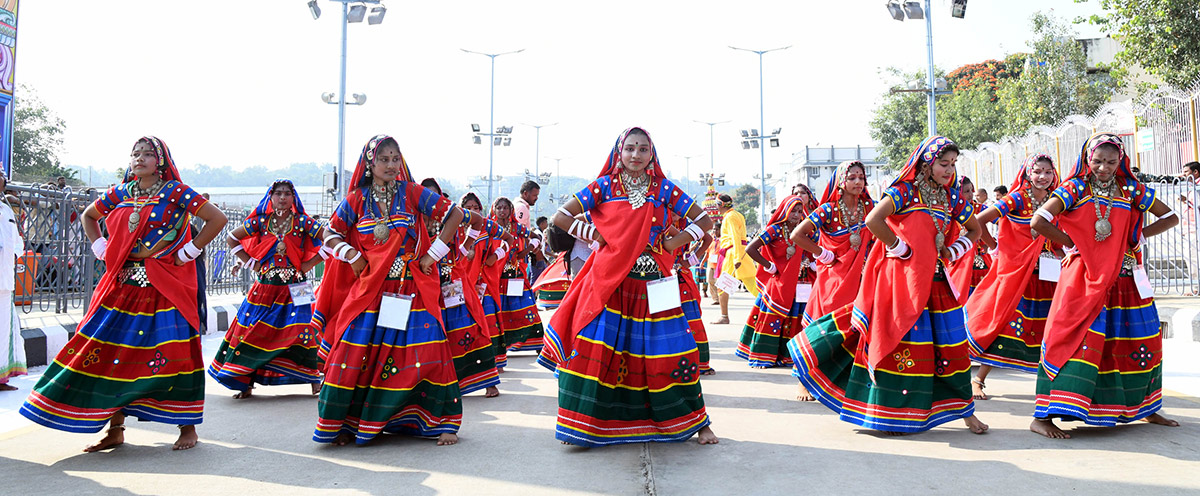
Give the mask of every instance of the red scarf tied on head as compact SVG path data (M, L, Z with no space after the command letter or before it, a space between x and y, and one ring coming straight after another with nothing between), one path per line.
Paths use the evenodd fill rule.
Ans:
M1029 226L1002 219L998 224L997 248L989 271L965 305L969 328L977 354L985 351L1007 326L1031 279L1046 241L1040 236L1032 236ZM1053 159L1043 153L1027 157L1010 189L1011 194L1020 193L1024 206L1030 206L1033 201L1033 182L1029 177L1035 164L1041 161L1049 161L1054 171L1054 179L1047 189L1047 196L1059 186L1059 176L1053 166Z
M645 136L651 145L652 155L645 171L650 175L646 204L634 210L628 201L598 199L597 206L588 211L597 229L606 243L593 252L572 283L560 306L551 319L543 354L544 358L560 365L571 356L575 335L600 313L608 299L626 277L637 259L646 250L652 224L660 213L650 199L660 194L665 177L652 141L645 130L634 127L624 131L617 139L598 177L612 177L612 191L615 196L625 196L618 178L624 166L621 161L621 151L626 140L635 131ZM665 251L652 254L665 275L670 274L673 263L673 254ZM599 194L598 189L590 194Z
M150 213L159 202L168 200L161 198L142 205L138 213L142 220L132 234L128 228L128 222L136 208L114 208L104 219L109 232L108 245L105 255L106 272L98 283L84 320L88 320L116 287L123 282L117 280L118 274L134 249L134 245L149 231ZM195 263L191 262L181 265L175 265L175 254L171 253L164 260L153 257L143 259L148 278L152 286L171 302L194 329L199 329L198 298L198 282ZM180 181L180 176L167 145L159 138L145 135L134 144L145 142L152 146L158 160L158 174L164 182ZM192 237L188 227L189 217L185 215L178 237L181 242L190 242ZM131 170L126 170L124 177L126 182L137 180Z
M323 279L317 290L314 306L314 323L319 315L325 316L324 330L320 330L328 343L336 343L354 318L381 301L384 281L408 235L400 236L393 232L382 245L364 246L357 241L358 233L352 231L344 234L345 240L367 260L367 267L356 277L350 264L331 258L326 261L328 265ZM347 187L348 191L340 210L347 207L353 209L365 204L367 209L379 208L364 200L370 196L371 179L366 174L374 165L377 152L385 145L397 143L391 136L377 134L365 145ZM440 282L438 273L425 274L417 267L418 259L409 262L409 271L418 290L420 301L439 324L443 324L440 309ZM423 254L431 244L425 224L425 216L411 211L413 222L407 231L418 239L414 253ZM396 181L402 189L405 183L413 183L413 177L402 155Z
M1144 214L1135 205L1130 208L1115 208L1115 200L1102 201L1100 205L1109 215L1111 234L1100 242L1095 239L1097 216L1093 205L1082 205L1083 200L1092 194L1087 181L1093 177L1089 159L1101 145L1113 145L1120 153L1120 161L1115 173L1116 191L1132 202L1142 199L1147 192L1131 171L1130 158L1120 137L1111 133L1096 133L1083 144L1076 164L1061 188L1072 188L1074 191L1059 191L1055 193L1076 196L1077 208L1061 213L1056 219L1060 227L1074 242L1079 255L1070 255L1065 259L1046 324L1046 332L1043 343L1043 365L1052 381L1064 364L1074 355L1092 323L1103 309L1109 290L1117 281L1125 252L1139 244Z
M277 241L282 241L286 247L286 256L294 268L299 269L303 263L319 253L320 246L319 241L305 237L285 235L281 240L275 234L268 231L269 220L275 211L271 198L276 188L280 186L290 187L293 192L292 216L290 222L295 222L307 215L292 181L287 179L277 179L272 184L254 211L248 215L243 225L248 225L256 219L262 224L257 235L245 237L239 242L253 259L261 261L275 255Z
M931 213L920 208L903 214L894 213L886 219L887 226L910 247L912 254L908 259L887 257L885 247L875 244L868 255L860 289L855 300L856 317L851 326L866 337L869 371L873 377L874 368L889 356L925 309L932 290L932 283L939 257L935 241L937 226ZM892 186L910 182L915 189L920 181L928 180L921 173L954 142L942 136L933 136L924 140L912 154ZM948 210L959 201L956 173L944 187L949 201ZM945 243L948 247L957 237L959 230L952 225L947 228ZM954 224L951 217L946 223ZM967 270L967 283L971 273Z

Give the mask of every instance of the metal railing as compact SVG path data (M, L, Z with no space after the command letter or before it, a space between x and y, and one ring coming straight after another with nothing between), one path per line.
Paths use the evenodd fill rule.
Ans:
M25 240L26 251L18 260L16 268L17 286L15 302L24 313L41 312L64 313L88 307L95 287L105 270L104 264L95 258L82 227L81 217L85 209L101 195L99 191L71 192L40 184L24 185L13 183L7 189L14 212L20 233ZM230 232L242 225L248 212L244 210L222 209L229 221L223 231L205 250L203 256L207 294L224 294L245 293L253 283L249 273L244 271L234 278L228 271L236 260L229 255L225 240ZM199 228L202 223L196 219L194 227Z
M1145 267L1157 294L1200 295L1200 246L1197 227L1198 218L1196 207L1200 198L1200 188L1191 181L1149 183L1155 190L1156 198L1170 206L1179 216L1180 222L1178 226L1159 235L1147 238L1143 255ZM1152 215L1147 217L1147 225L1154 220Z

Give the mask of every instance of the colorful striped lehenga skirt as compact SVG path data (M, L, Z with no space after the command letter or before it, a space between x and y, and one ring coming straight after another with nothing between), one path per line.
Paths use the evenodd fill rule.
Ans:
M795 363L793 373L808 391L845 421L872 429L895 432L920 432L952 420L973 415L974 409L970 384L970 364L963 313L940 270L925 310L899 344L875 370L873 381L867 369L866 341L859 331L851 328L851 320L858 321L855 327L886 326L891 322L870 323L850 304L819 318L787 344Z
M199 333L163 294L148 285L142 262L128 262L123 270L130 273L99 304L98 310L79 326L77 332L49 365L19 412L32 421L47 427L77 433L98 433L115 413L122 413L143 420L178 425L196 425L202 422L204 398L204 367Z
M699 299L700 295L694 294L689 285L684 282L684 278L689 276L680 271L678 276L680 280L681 307L686 318L692 335L697 345L699 356L699 369L702 374L711 370L710 359L710 349L706 329L703 322Z
M492 341L487 331L487 323L477 324L465 304L443 309L443 320L448 330L447 339L452 355L461 394L465 394L498 385L500 381Z
M542 321L535 305L535 301L527 281L524 282L524 288L520 296L509 296L505 294L510 279L517 279L518 275L514 272L506 272L502 274L502 279L499 315L500 328L503 334L505 344L510 352L525 351L533 351L538 352L542 349L544 332Z
M557 366L543 355L538 362L557 373L559 388L559 404L556 434L558 440L581 446L590 447L629 443L682 441L688 439L710 423L705 409L699 381L699 351L681 308L648 314L645 283L661 277L647 272L646 278L626 277L610 297L598 316L577 333L573 343L573 351L562 366ZM561 344L552 342L547 344L561 351ZM557 339L557 334L550 332L547 339Z
M318 342L311 329L312 305L293 305L288 282L276 279L262 279L253 285L230 326L219 349L208 367L208 374L224 386L235 391L248 390L254 382L262 385L315 384L321 381L317 356Z
M752 367L792 366L792 358L787 349L787 343L803 328L802 323L806 304L801 302L793 302L785 314L782 310L786 308L772 302L767 291L761 291L743 329L739 343L735 351L737 357L747 360Z
M1039 280L1036 267L1034 273L1007 325L985 349L968 334L971 357L979 363L996 367L1013 369L1036 374L1041 355L1042 340L1047 318L1056 286L1055 282Z
M1102 310L1092 324L1075 354L1058 372L1053 380L1049 379L1044 362L1038 371L1034 417L1039 418L1061 418L1065 420L1080 420L1089 425L1108 426L1136 421L1155 413L1162 407L1162 340L1158 314L1153 299L1142 299L1138 293L1131 271L1123 269Z
M312 439L318 442L333 442L339 434L344 432L354 436L356 443L365 444L382 432L429 437L458 432L462 417L461 396L451 351L444 331L419 296L413 300L406 331L376 325L380 303L376 302L353 320L336 343L322 343L325 360L325 378L318 402L318 423ZM383 292L416 295L418 290L412 280L386 279ZM324 320L319 313L313 319Z

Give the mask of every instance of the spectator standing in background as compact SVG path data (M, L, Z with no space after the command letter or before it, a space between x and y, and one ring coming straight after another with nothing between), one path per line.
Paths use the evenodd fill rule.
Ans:
M995 201L1002 201L1008 194L1008 189L1005 185L1000 185L993 188L994 198Z

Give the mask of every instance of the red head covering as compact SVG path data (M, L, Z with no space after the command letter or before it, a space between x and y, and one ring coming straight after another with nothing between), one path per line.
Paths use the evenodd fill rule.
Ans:
M860 161L855 160L851 161L845 161L838 165L833 175L830 179L820 200L820 204L837 202L841 198L844 193L844 188L851 168L857 166L865 172L865 165ZM860 201L872 201L869 193L865 187L860 195Z
M652 178L662 179L665 178L662 169L659 165L658 156L652 141L648 133L643 129L639 127L631 127L622 132L618 138L598 177L609 176L615 176L625 167L621 160L621 154L624 147L624 142L628 139L631 134L638 133L645 136L650 143L651 151L651 158L645 170Z
M1123 141L1118 135L1108 132L1099 132L1091 136L1083 145L1077 163L1065 180L1070 180L1078 177L1086 178L1092 171L1089 161L1097 148L1106 144L1114 146L1119 150L1121 158L1115 175L1138 181L1131 169L1131 159L1127 152Z
M810 211L816 206L815 202L812 198L811 192L809 192L811 206L802 202L800 196L795 194L785 197L773 213L768 222L768 226L778 224L782 225L786 223L791 212L797 208L801 209L802 214Z
M381 134L372 137L364 147L359 159L347 185L347 193L361 187L365 187L370 184L369 173L374 164L376 154L380 148L389 143L399 148L398 143L395 139L387 135ZM401 166L396 178L397 181L413 182L413 177L404 157L400 155Z
M896 180L890 185L894 186L902 182L916 183L918 175L924 172L923 164L931 164L950 146L958 147L951 139L941 136L932 136L927 138L913 151ZM956 170L954 175L944 188L951 192L957 189L958 181L958 175Z
M147 142L152 146L158 160L158 164L159 176L165 181L181 181L180 176L169 150L166 144L159 138L152 136L144 136L134 143L136 148L137 143ZM123 182L127 182L134 179L131 169L126 169Z
M304 207L292 181L287 179L278 179L273 182L256 208L246 218L244 225L247 225L256 218L261 218L263 229L259 230L256 236L244 238L241 243L251 257L257 260L261 260L265 257L274 255L276 248L276 240L273 235L270 239L263 239L263 234L268 234L266 230L267 220L274 211L274 207L271 198L275 189L282 185L290 187L293 192L293 202L290 210L298 219L306 215ZM308 238L298 238L286 235L282 240L287 247L287 257L295 268L300 268L303 262L318 254L320 247L319 240Z
M1052 169L1054 176L1052 183L1047 189L1052 192L1062 182L1056 168L1054 166L1054 159L1045 154L1036 154L1030 156L1025 160L1017 174L1009 190L1011 193L1033 187L1032 181L1029 177L1035 164L1040 161L1047 161L1052 165Z

